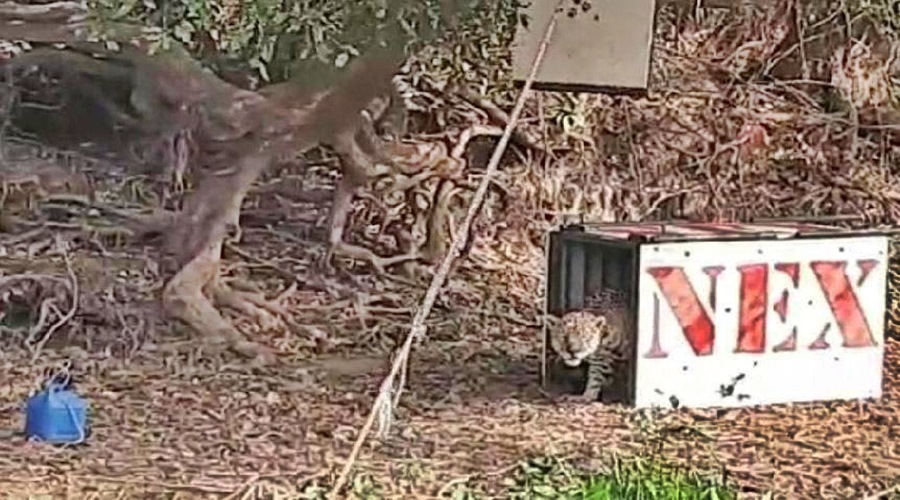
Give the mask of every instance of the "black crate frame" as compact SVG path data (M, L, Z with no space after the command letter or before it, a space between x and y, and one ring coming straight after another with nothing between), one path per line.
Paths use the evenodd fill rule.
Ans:
M545 251L547 257L545 270L546 286L544 313L559 316L571 311L582 309L586 298L604 288L612 288L625 291L628 298L629 318L632 324L637 324L637 303L641 239L635 239L619 241L608 240L586 233L584 224L564 226L548 235ZM604 391L601 398L604 403L633 403L634 399L636 375L636 329L630 328L628 334L634 337L631 343L632 351L619 371L627 375L623 382L619 376L610 391ZM550 334L545 322L542 329L541 386L549 390L552 382L549 356ZM628 267L608 280L607 265L617 262ZM605 252L611 255L606 258ZM593 260L590 255L596 256Z

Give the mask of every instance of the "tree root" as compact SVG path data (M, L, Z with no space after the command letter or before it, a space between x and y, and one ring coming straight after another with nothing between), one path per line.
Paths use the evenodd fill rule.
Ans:
M330 247L325 261L330 264L334 256L338 255L367 262L381 275L386 276L388 267L421 259L421 255L417 252L413 252L389 257L381 257L377 255L372 251L366 248L341 241L338 241Z
M234 293L221 285L218 274L221 249L221 243L208 247L179 270L166 285L162 294L163 307L168 315L183 322L201 335L207 343L216 348L225 344L236 352L265 364L275 361L274 351L257 343L250 341L217 311L207 295L208 292L217 303L245 312L250 311L249 302L239 300L244 297Z
M475 124L461 131L451 150L443 142L399 143L381 144L382 156L389 157L390 162L380 163L359 161L360 155L345 154L344 165L356 166L348 171L355 175L343 178L335 191L329 235L329 251L326 256L327 265L331 265L333 256L340 255L371 264L379 274L385 275L387 267L418 261L433 264L446 252L448 242L455 233L453 203L464 189L456 183L464 177L467 165L464 156L468 145L473 138L480 136L493 136L502 134L502 129L496 126ZM346 243L342 238L348 225L354 196L364 183L376 183L388 179L387 185L378 197L368 197L385 212L410 213L414 221L409 237L398 237L406 246L398 256L382 257L363 247ZM417 198L427 200L428 207L417 206L412 200ZM463 253L468 252L469 239ZM382 224L386 226L391 222L386 220Z
M285 320L289 315L280 305L273 301L266 299L262 293L236 290L226 284L219 278L208 289L216 306L229 308L251 318L264 330L273 330L285 327Z

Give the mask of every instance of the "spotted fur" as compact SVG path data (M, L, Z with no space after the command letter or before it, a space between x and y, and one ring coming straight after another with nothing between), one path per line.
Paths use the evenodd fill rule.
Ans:
M604 389L608 388L614 380L616 362L627 359L632 336L629 330L629 316L626 297L621 291L605 289L587 300L584 309L566 313L561 318L550 316L550 336L551 346L567 366L577 366L586 361L588 365L586 386L582 397L591 401L596 401Z

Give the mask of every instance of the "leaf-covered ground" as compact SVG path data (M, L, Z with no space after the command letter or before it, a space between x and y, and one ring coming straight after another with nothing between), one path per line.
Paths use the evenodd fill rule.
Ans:
M303 262L315 246L304 249L279 240L274 233L252 231L240 248L291 273L309 287L285 290L283 280L265 265L252 272L295 313L292 331L277 329L255 335L281 350L289 364L278 369L251 369L237 357L198 354L180 333L154 323L152 273L145 259L73 246L64 253L79 284L80 306L73 321L78 328L56 331L35 359L23 343L27 332L4 330L0 371L0 492L11 499L35 495L107 498L174 498L226 497L275 498L278 491L315 494L316 485L327 485L348 453L387 369L387 352L418 294L385 281L375 288L353 274L315 280ZM528 278L517 286L508 276L521 276L522 262L496 260L490 270L472 264L452 282L426 342L414 351L409 379L391 436L375 448L366 447L351 485L356 496L372 498L418 498L461 491L499 495L524 460L550 455L575 460L588 470L602 468L614 455L651 455L701 472L722 473L744 492L794 498L857 498L885 489L900 480L900 343L892 339L887 347L884 396L880 401L824 403L724 411L676 411L657 416L640 415L620 406L559 404L542 394L538 385L540 343L536 327L515 314L507 292L527 293ZM65 358L74 362L76 388L91 401L93 433L86 445L56 449L23 440L23 402L53 368ZM51 253L26 265L31 272L67 279L67 262ZM7 257L0 263L0 276L19 273L24 262ZM237 275L254 266L253 262L232 260ZM45 289L65 295L65 291L42 284Z

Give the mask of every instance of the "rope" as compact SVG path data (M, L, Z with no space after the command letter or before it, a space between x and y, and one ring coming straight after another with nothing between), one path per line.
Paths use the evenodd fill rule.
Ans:
M474 194L467 211L466 216L433 278L413 319L409 333L394 359L390 372L381 383L379 391L368 417L360 431L357 439L329 495L333 499L341 498L337 495L346 483L378 415L383 420L389 419L392 412L391 394L395 379L400 371L406 372L406 365L414 340L423 336L426 330L425 323L458 255L483 204L489 187L498 170L499 162L514 131L518 120L537 74L556 24L563 0L559 0L548 23L527 77L515 104L503 133L491 156L484 175Z

